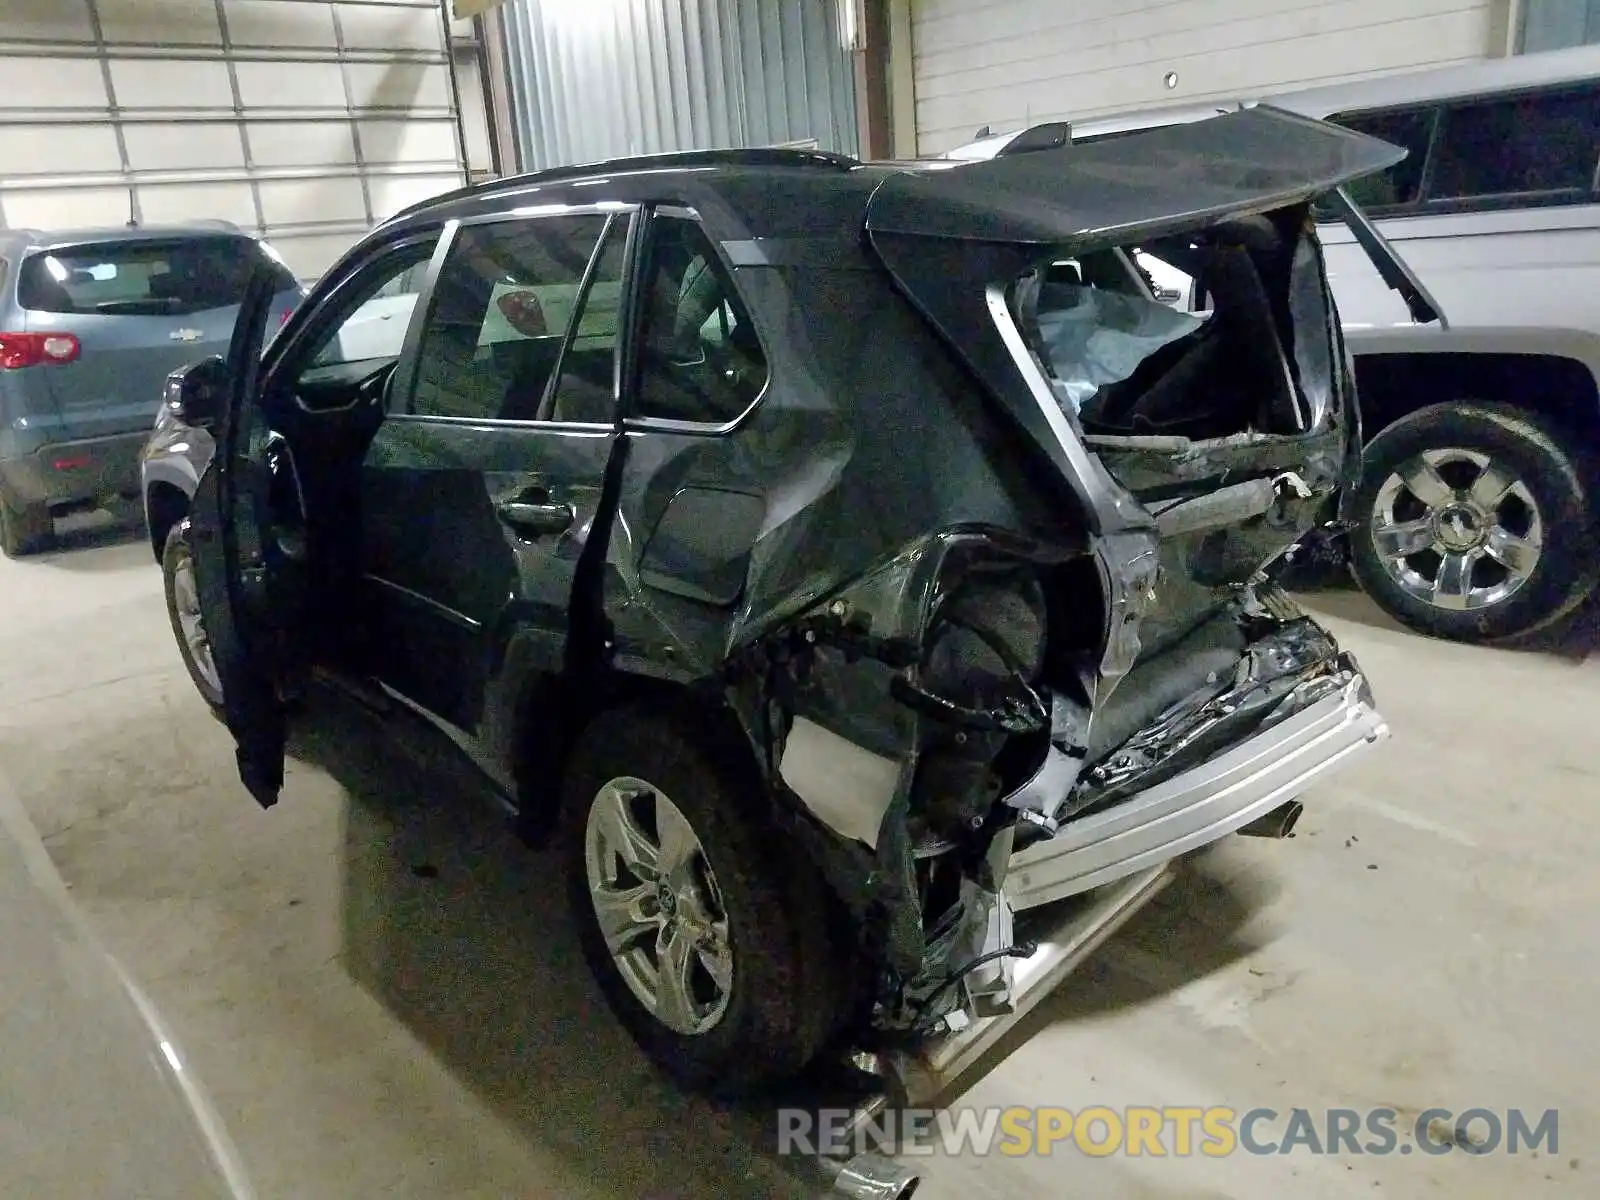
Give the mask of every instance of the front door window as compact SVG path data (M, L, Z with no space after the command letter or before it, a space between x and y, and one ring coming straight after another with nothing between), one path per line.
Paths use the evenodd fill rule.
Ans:
M438 239L434 234L397 248L383 257L360 268L344 291L344 298L331 313L319 315L308 346L299 361L306 363L305 373L312 375L342 373L330 370L360 364L398 361L402 353L406 334Z

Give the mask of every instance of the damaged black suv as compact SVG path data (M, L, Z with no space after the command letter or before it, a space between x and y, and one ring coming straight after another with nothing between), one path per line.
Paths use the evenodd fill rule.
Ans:
M271 287L247 301L230 353L172 376L169 408L218 436L186 529L209 647L245 785L264 807L278 801L294 701L313 677L335 678L423 713L480 763L534 836L566 828L570 888L589 962L621 1019L657 1063L690 1085L740 1088L798 1071L825 1047L908 1042L1006 1008L1020 968L1013 914L1113 884L1251 825L1288 829L1305 786L1387 732L1356 663L1261 572L1276 556L1329 516L1359 467L1360 429L1310 207L1404 152L1347 130L1260 108L1083 146L1048 146L975 164L874 164L795 150L709 151L549 172L469 188L400 213L353 248L263 349ZM1170 261L1201 281L1212 303L1198 316L1163 307L1134 263L1134 251ZM401 315L387 354L348 333L376 296ZM1357 230L1391 281L1406 277L1366 225ZM413 301L393 307L399 279L413 280Z

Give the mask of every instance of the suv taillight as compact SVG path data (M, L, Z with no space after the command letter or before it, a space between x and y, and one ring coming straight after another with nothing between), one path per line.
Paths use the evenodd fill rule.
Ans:
M81 353L81 344L73 334L60 332L34 333L0 332L0 369L9 370L21 369L37 365L66 364L77 360Z

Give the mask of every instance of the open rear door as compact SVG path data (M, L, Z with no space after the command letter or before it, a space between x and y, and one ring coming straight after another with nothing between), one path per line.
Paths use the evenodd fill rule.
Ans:
M236 742L239 774L245 786L264 808L275 804L283 781L286 734L283 695L287 680L285 625L291 613L284 605L281 554L272 505L277 443L261 412L261 354L274 304L274 284L271 275L261 270L251 279L232 334L227 361L228 391L215 453L200 482L191 508L190 531L201 609L221 683L227 725Z

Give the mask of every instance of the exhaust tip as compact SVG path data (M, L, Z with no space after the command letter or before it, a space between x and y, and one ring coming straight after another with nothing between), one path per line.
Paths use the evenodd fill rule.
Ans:
M1280 839L1288 837L1293 831L1303 812L1303 804L1296 800L1291 800L1242 827L1238 832L1244 836Z
M837 1196L848 1197L852 1200L911 1200L920 1186L920 1177L906 1167L886 1157L871 1153L863 1153L857 1155L844 1164L834 1182L833 1193Z

